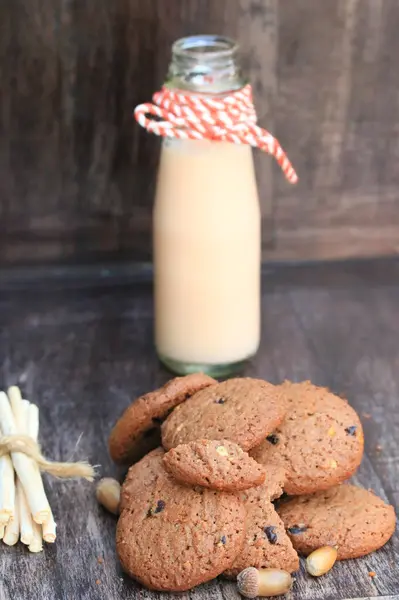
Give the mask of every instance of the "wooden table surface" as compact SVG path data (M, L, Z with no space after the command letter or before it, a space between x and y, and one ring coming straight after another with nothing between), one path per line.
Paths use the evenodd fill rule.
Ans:
M157 362L152 341L152 321L151 288L150 283L115 280L111 278L97 284L85 278L82 288L70 281L66 287L40 284L3 290L0 295L0 389L19 383L28 398L41 406L41 442L45 454L53 459L87 458L105 475L123 476L110 461L107 451L107 437L114 421L132 398L162 384L169 376ZM262 299L263 313L263 337L258 357L246 368L246 374L278 382L286 378L299 381L308 378L348 397L360 414L365 429L366 453L355 482L373 489L398 507L399 496L399 261L380 261L361 263L276 268L265 273ZM111 600L177 598L188 600L233 600L239 598L234 584L220 581L177 596L146 592L122 574L115 555L115 519L97 506L92 485L86 482L63 482L46 478L48 493L58 524L58 541L39 555L31 555L22 547L0 547L0 600ZM327 576L313 580L300 572L289 598L303 600L368 598L399 599L399 538L397 533L384 549L363 559L341 562ZM376 578L369 578L369 571L376 571Z

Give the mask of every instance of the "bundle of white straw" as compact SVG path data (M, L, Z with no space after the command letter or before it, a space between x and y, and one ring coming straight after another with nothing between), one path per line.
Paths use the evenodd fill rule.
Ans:
M28 547L31 552L41 552L44 542L53 543L56 539L56 526L43 484L41 471L63 478L82 477L93 481L94 469L87 463L62 463L49 461L42 456L38 443L39 425L39 411L37 406L22 398L19 388L15 386L8 388L8 397L4 392L0 392L0 538L8 545L15 545L19 540Z

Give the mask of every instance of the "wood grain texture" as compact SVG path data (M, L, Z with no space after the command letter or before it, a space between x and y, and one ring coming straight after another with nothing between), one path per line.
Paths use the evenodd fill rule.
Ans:
M0 72L2 83L0 117L0 260L3 264L48 261L87 261L130 257L137 261L151 258L151 211L160 140L140 128L132 119L132 108L143 101L149 101L154 91L160 87L166 75L172 41L180 37L195 33L218 33L237 38L242 45L244 63L255 84L255 95L262 116L271 124L271 106L276 86L275 74L277 34L276 0L183 0L117 0L111 3L104 0L89 0L83 3L76 0L20 0L0 5ZM271 163L257 160L265 243L270 240L271 212Z
M397 156L398 150L399 105L397 100L399 77L395 62L399 43L395 25L399 15L399 4L394 0L341 0L331 3L314 0L281 0L279 4L278 102L274 112L276 132L287 148L300 176L298 187L287 187L280 177L275 177L275 219L276 245L267 257L288 259L386 255L398 253L399 219L399 200L397 192L399 173Z
M276 133L299 172L300 184L290 187L273 161L257 151L255 155L263 218L263 259L268 260L306 260L399 254L399 220L398 182L399 76L396 66L399 44L396 28L399 6L396 0L338 0L334 3L315 0L148 0L87 0L22 0L0 3L0 265L52 262L150 261L151 257L151 211L160 140L145 133L131 118L132 107L149 98L164 80L173 39L197 32L226 34L238 39L242 48L244 66L253 84L260 123Z
M38 403L41 409L41 442L45 454L56 459L85 458L100 466L101 474L122 477L123 473L112 464L107 452L107 438L113 423L132 398L164 383L169 376L157 363L152 340L152 304L150 283L131 280L90 283L87 278L81 282L68 282L68 286L37 284L1 293L0 302L0 390L18 382L29 399ZM309 378L347 396L360 415L365 429L366 455L354 481L372 489L399 508L399 415L396 407L399 390L399 321L397 308L399 301L399 261L371 262L270 269L262 283L263 335L259 353L246 370L246 375L262 377L277 382L287 378L298 381ZM214 582L182 595L165 595L144 591L122 574L116 560L114 542L115 520L97 505L92 484L84 482L61 482L46 478L49 498L59 525L57 542L40 555L32 556L19 546L8 548L2 546L0 556L0 599L87 600L140 600L240 600L233 583ZM399 536L397 532L385 548L363 559L341 562L325 577L311 580L301 570L290 598L294 600L359 599L399 600ZM375 571L378 575L371 580L368 571Z

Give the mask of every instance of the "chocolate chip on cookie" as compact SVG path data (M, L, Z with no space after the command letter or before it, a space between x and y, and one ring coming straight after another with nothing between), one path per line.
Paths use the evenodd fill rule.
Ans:
M109 449L111 457L116 463L131 464L138 460L148 452L160 445L160 426L171 410L183 402L192 395L200 390L217 383L213 378L201 373L197 373L172 379L161 388L140 397L127 408L112 430L109 439Z
M352 485L344 484L328 490L311 495L297 497L287 501L277 509L286 527L294 547L299 552L306 555L323 546L338 546L338 560L363 556L383 546L393 534L395 529L395 512L392 506L385 504L383 500L370 491Z
M214 385L195 394L178 411L174 411L162 425L162 444L168 450L179 445L200 439L226 439L234 442L246 451L258 444L280 424L284 417L286 410L285 395L280 386L275 386L265 381L248 378L236 378Z
M245 534L245 508L238 495L181 485L165 470L163 463L163 450L157 449L131 467L122 489L121 514L118 523L116 540L117 550L122 566L127 573L149 588L162 591L184 591L214 578L230 566L242 548Z
M199 440L178 446L166 453L163 460L166 468L176 479L183 483L202 486L207 488L224 491L237 491L246 489L262 484L265 479L265 469L245 452L236 444L227 440Z
M242 570L250 566L257 568L276 568L291 572L298 570L299 566L299 559L285 530L284 525L270 500L282 493L282 486L284 479L284 472L277 467L266 468L266 482L260 486L240 493L240 496L243 500L247 512L246 521L246 534L243 549L230 568L223 574L229 578L236 577Z
M363 433L360 421L356 413L347 401L333 394L329 390L314 386L311 382L295 383L286 382L280 387L286 395L289 406L285 419L258 447L249 452L260 464L267 465L271 463L279 464L286 469L287 475L284 489L289 495L306 494L329 488L349 478L357 469L361 461L363 453Z

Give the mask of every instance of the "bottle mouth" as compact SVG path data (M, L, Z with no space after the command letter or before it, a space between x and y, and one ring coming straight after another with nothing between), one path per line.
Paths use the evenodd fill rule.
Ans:
M172 47L172 52L174 56L183 58L191 58L195 60L225 59L230 58L238 52L238 44L233 40L227 37L212 35L193 35L177 40Z
M242 80L240 68L238 61L238 44L233 40L227 37L215 35L194 35L179 39L172 45L172 60L169 67L168 78L168 85L198 93L211 93L216 94L241 88L244 84Z

